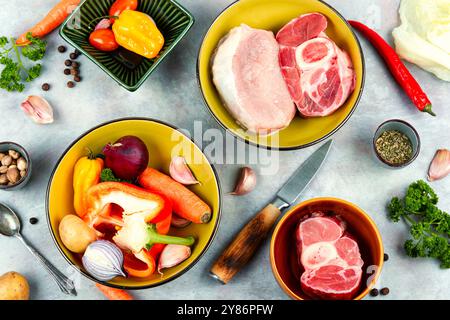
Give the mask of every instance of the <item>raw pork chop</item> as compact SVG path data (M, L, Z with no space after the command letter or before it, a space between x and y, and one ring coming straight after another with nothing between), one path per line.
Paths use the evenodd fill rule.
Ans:
M337 110L346 100L355 87L355 77L351 60L347 53L339 48L325 33L327 26L327 19L319 13L312 13L303 15L292 20L279 31L276 38L280 45L279 62L290 93L300 113L305 117L327 116Z
M288 90L281 73L278 61L279 46L272 32L251 28L245 24L232 29L219 45L213 58L212 65L213 81L232 116L243 126L252 132L261 133L270 133L287 127L295 115L296 111Z
M357 243L345 230L345 223L335 217L327 217L320 213L316 213L311 217L304 220L299 224L296 235L297 239L297 246L299 261L304 270L300 280L302 289L305 293L314 298L331 299L351 299L356 293L359 288L362 276L362 268L363 264Z

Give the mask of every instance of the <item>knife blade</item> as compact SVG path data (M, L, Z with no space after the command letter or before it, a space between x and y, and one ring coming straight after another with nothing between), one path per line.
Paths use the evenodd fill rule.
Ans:
M285 209L293 204L315 176L321 167L328 154L332 144L332 140L329 140L304 161L277 193L275 199L248 222L217 260L212 267L210 271L210 275L224 284L228 283L232 279L236 273L244 267L254 254L271 230L273 226L281 214L281 210Z
M298 198L303 191L313 179L321 167L329 152L333 140L330 140L324 144L317 150L306 160L300 166L277 193L274 203L280 203L278 207L282 209L293 204Z

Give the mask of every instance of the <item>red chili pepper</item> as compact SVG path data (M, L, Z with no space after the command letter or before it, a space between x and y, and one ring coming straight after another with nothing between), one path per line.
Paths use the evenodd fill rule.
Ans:
M415 105L420 111L429 113L430 115L435 116L435 114L432 110L432 104L425 93L403 63L400 58L392 47L379 35L376 32L360 22L349 20L350 25L362 33L371 43L377 50L384 60L390 71L398 83L403 89Z

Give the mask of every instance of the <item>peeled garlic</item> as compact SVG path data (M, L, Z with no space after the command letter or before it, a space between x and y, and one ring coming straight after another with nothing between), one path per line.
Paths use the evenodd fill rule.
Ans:
M25 114L29 117L35 122L39 124L48 124L53 122L53 110L49 103L43 98L39 96L29 96L23 103L22 101L21 107Z
M428 173L428 180L431 181L438 180L443 178L447 176L450 172L450 150L446 149L438 149L430 165Z
M182 184L187 185L197 184L200 182L195 179L195 178L188 166L184 158L179 156L172 158L169 169L170 175L173 179Z
M243 167L245 168L242 168L240 173L240 177L234 191L230 194L235 195L244 195L250 192L255 188L257 180L256 178L256 174L252 168L248 167Z

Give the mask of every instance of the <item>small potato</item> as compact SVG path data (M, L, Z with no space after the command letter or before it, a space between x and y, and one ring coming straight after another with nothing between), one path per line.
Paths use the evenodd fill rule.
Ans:
M1 276L0 277L0 300L29 300L29 286L28 282L24 276L16 272L8 272Z
M83 253L86 249L88 245L96 240L96 235L95 231L91 228L81 219L75 215L66 215L62 220L59 225L59 233L62 241L65 246L71 251L75 253Z

